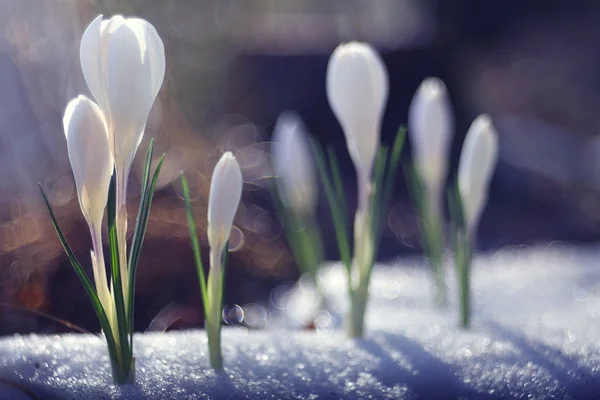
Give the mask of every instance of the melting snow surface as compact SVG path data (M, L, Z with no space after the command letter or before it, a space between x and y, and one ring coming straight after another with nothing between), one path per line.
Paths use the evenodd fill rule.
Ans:
M43 399L229 399L240 398L263 399L434 399L438 398L487 399L600 399L600 252L553 246L548 248L503 250L477 259L473 273L474 324L470 332L457 328L456 300L452 299L447 311L439 311L432 306L432 292L428 271L418 263L402 260L397 264L375 268L371 289L372 299L368 310L366 339L347 340L339 324L346 302L344 270L335 265L325 267L320 277L326 290L329 312L321 312L316 319L317 331L274 328L269 330L223 329L224 372L216 373L209 367L205 332L200 331L136 334L137 383L120 387L111 384L106 346L98 336L73 334L57 336L16 336L0 339L0 399L38 398ZM299 285L289 297L287 309L293 310L310 299ZM453 272L448 269L449 284L454 287Z

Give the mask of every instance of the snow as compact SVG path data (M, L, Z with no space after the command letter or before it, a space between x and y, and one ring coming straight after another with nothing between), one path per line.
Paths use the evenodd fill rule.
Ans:
M314 299L314 294L303 283L287 294L279 290L275 308L268 309L271 329L223 328L224 372L216 373L208 366L206 337L203 331L188 331L138 334L135 338L137 381L134 385L115 386L110 383L110 370L105 345L98 336L74 334L55 336L26 335L0 338L0 389L6 388L0 398L32 398L19 393L18 387L26 388L42 399L173 399L230 398L275 399L297 398L310 399L372 398L409 399L458 398L595 399L600 392L600 255L597 250L554 245L540 248L511 248L478 257L473 270L474 327L469 331L458 328L455 302L443 313L433 307L429 275L419 261L402 259L390 266L378 266L374 272L365 340L347 340L340 325L346 301L344 272L339 265L326 266L321 273L321 284L326 290L329 312L320 312L315 322L317 330L309 331L289 328L296 318L307 319L296 311L305 299ZM246 309L245 319L264 321L265 309L254 304ZM453 288L452 271L449 266L448 275Z

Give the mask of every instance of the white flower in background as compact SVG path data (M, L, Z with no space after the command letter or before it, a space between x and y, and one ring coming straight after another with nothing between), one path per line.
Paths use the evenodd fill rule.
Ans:
M110 316L111 305L102 247L101 228L104 212L107 202L108 192L113 169L113 160L109 150L107 129L103 114L99 107L87 97L82 95L70 102L66 108L63 120L69 158L75 180L79 202L84 216L90 228L93 244L92 257L94 278L99 298Z
M225 152L215 167L212 177L209 196L208 213L208 224L207 231L209 244L212 250L216 250L217 253L222 253L228 240L235 216L240 202L243 184L241 169L236 159L231 152Z
M306 132L300 118L296 113L286 112L279 117L274 129L272 148L272 163L275 175L279 178L277 181L280 195L284 204L297 212L304 215L313 213L317 203L317 188L315 180L315 173L312 159L308 144Z
M477 227L479 219L487 201L487 197L490 181L497 163L498 155L498 140L496 131L488 115L480 115L473 122L467 133L460 158L458 172L458 184L463 206L467 231L470 234L474 233Z
M338 46L331 55L327 66L326 89L329 103L344 132L349 152L357 171L359 186L359 207L366 207L365 203L368 196L368 188L374 161L380 143L380 128L388 94L388 75L384 64L376 50L368 44L357 42L350 42Z
M414 166L425 187L429 211L434 218L439 216L441 212L441 198L445 180L447 175L450 147L453 134L453 116L446 87L439 78L427 78L421 84L417 90L410 104L408 120L408 131L412 148Z
M80 48L80 58L82 69L87 85L106 117L109 130L110 147L114 157L117 170L121 170L125 180L136 151L142 139L147 119L155 99L162 84L165 72L165 56L163 44L154 27L145 20L137 18L127 18L117 15L105 21L100 14L89 25L82 36Z

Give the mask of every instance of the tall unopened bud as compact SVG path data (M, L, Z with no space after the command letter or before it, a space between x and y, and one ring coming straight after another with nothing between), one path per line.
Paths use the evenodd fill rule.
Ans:
M317 202L317 188L315 180L315 173L304 126L298 115L291 112L286 112L279 117L274 128L272 150L272 163L275 174L278 178L278 186L280 195L285 205L297 212L304 215L313 213Z
M447 174L450 146L453 133L453 116L446 87L439 78L427 78L421 84L417 90L410 104L408 120L409 129L408 129L413 155L414 166L427 191L427 195L429 211L434 218L439 216L441 204L442 191Z
M328 101L344 132L349 152L357 171L359 183L359 208L366 200L366 194L368 188L360 186L368 186L374 161L380 140L380 128L388 94L388 75L384 64L376 50L368 44L357 42L351 42L337 46L330 58L327 69L326 85Z
M66 137L69 158L75 180L79 202L86 221L91 225L100 225L102 220L107 202L108 190L113 169L113 161L109 150L107 133L105 121L101 110L95 103L85 96L81 95L70 102L66 108L63 120L64 130Z
M473 122L467 133L459 161L458 182L463 208L467 230L472 235L477 228L480 216L486 204L490 181L497 163L498 155L498 140L496 131L488 115L480 115Z
M241 169L236 159L231 152L225 152L215 167L212 177L210 189L208 209L208 224L207 231L209 244L211 248L219 253L223 250L225 245L228 241L234 218L238 208L241 197L243 183Z
M99 298L107 314L111 319L112 307L106 274L102 246L101 229L104 212L107 202L109 186L113 170L113 161L109 148L106 123L102 112L96 103L82 95L70 102L66 108L63 119L64 131L66 136L69 159L75 180L80 207L88 224L92 238L93 250L91 254L94 278Z

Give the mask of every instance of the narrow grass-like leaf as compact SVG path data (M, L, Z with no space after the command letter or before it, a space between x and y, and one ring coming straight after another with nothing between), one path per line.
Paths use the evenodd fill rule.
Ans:
M454 187L448 190L448 200L449 208L450 220L453 226L453 231L464 231L466 227L465 223L463 205L462 199L459 188L458 183L454 183Z
M296 224L296 220L290 213L292 212L288 210L283 203L278 188L274 181L275 177L267 181L267 187L272 199L276 212L280 219L287 240L299 269L303 273L307 273L310 271L306 271L306 267L302 253L301 246L298 239L297 234L299 228Z
M451 188L448 192L448 199L452 228L452 238L454 258L456 266L457 278L459 285L459 304L460 318L459 322L462 327L467 328L470 326L471 307L470 294L471 289L470 284L471 264L472 252L469 234L466 229L462 199L458 185L456 184L453 191Z
M373 239L377 237L376 233L380 224L381 211L381 201L383 194L382 185L383 185L387 161L388 148L385 146L381 146L376 156L373 177L374 184L373 191L371 195L370 214L370 228ZM373 244L377 245L376 240Z
M323 258L323 252L320 234L318 227L314 222L314 216L310 215L302 217L292 209L287 207L283 203L282 196L275 182L276 177L267 180L267 187L272 199L276 212L280 219L287 240L298 268L301 273L312 276L316 279L317 270Z
M426 205L427 200L424 185L416 169L411 166L405 165L412 199L419 218L421 237L422 235L422 246L424 253L428 256L430 264L432 268L437 288L436 295L436 302L441 306L446 306L446 284L442 265L443 261L444 241L443 231L440 227L440 222L433 219Z
M344 217L343 219L344 223L345 230L348 231L348 227L346 223L348 217L348 213L344 191L343 186L343 182L340 170L339 165L335 151L333 147L329 146L327 150L328 150L328 155L331 172L335 189L338 204L341 208L341 212Z
M131 354L127 329L128 325L124 299L122 280L120 273L120 263L116 217L117 219L116 201L116 184L115 173L113 173L109 188L107 208L109 235L109 241L113 290L113 295L115 302L115 306L117 321L117 329L119 337L119 344L121 351L121 359L119 363L127 377L131 362Z
M140 199L137 216L132 239L132 244L129 255L128 261L129 273L128 304L132 304L134 297L133 295L135 283L135 275L141 249L142 240L144 235L141 230L146 199L146 191L149 184L150 176L150 171L153 153L154 139L151 139L146 156L140 194ZM130 306L127 314L130 325L133 324L133 318L130 317L133 307Z
M164 153L159 160L152 176L152 180L142 186L145 190L142 194L142 198L140 202L140 208L136 222L132 244L132 252L130 253L129 268L128 314L128 329L130 344L130 348L133 349L133 333L135 294L135 283L140 255L146 231L148 218L157 181L166 155ZM149 151L148 157L151 162L152 153ZM148 171L151 164L147 161ZM150 174L144 176L147 180Z
M207 285L201 255L200 245L197 234L195 221L194 219L190 196L188 183L183 172L181 175L181 181L183 192L190 238L191 238L192 247L200 286L205 316L208 316L210 309L208 299Z
M222 257L222 265L221 263L222 269L221 284L219 288L219 292L220 306L221 313L222 312L223 306L223 290L227 272L228 271L227 264L229 260L229 239L228 239L225 245ZM219 316L219 321L221 320L221 316Z
M405 140L406 132L406 128L402 127L399 130L393 143L386 170L386 176L382 187L376 188L379 193L380 189L382 193L378 202L377 201L378 209L377 224L373 232L374 236L374 242L376 246L379 242L381 234L381 229L380 225L383 219L383 213L387 213L390 205L392 195L395 187L395 183L400 163L400 158ZM378 247L375 248L375 259L377 256L377 251Z
M312 147L320 177L321 177L332 216L333 221L336 234L336 238L341 259L348 272L348 276L350 276L351 270L351 261L350 244L346 227L346 217L342 213L343 206L339 204L337 200L338 196L330 179L327 169L323 152L317 142L312 137L309 140Z
M51 219L52 224L67 255L91 302L107 341L109 352L112 358L120 358L120 351L116 344L107 315L100 301L93 285L87 276L82 266L77 260L59 226L47 197L41 185L38 185Z
M422 215L422 207L424 196L422 183L416 171L411 164L405 164L403 168L406 172L405 176L408 182L408 186L413 205L420 218Z

